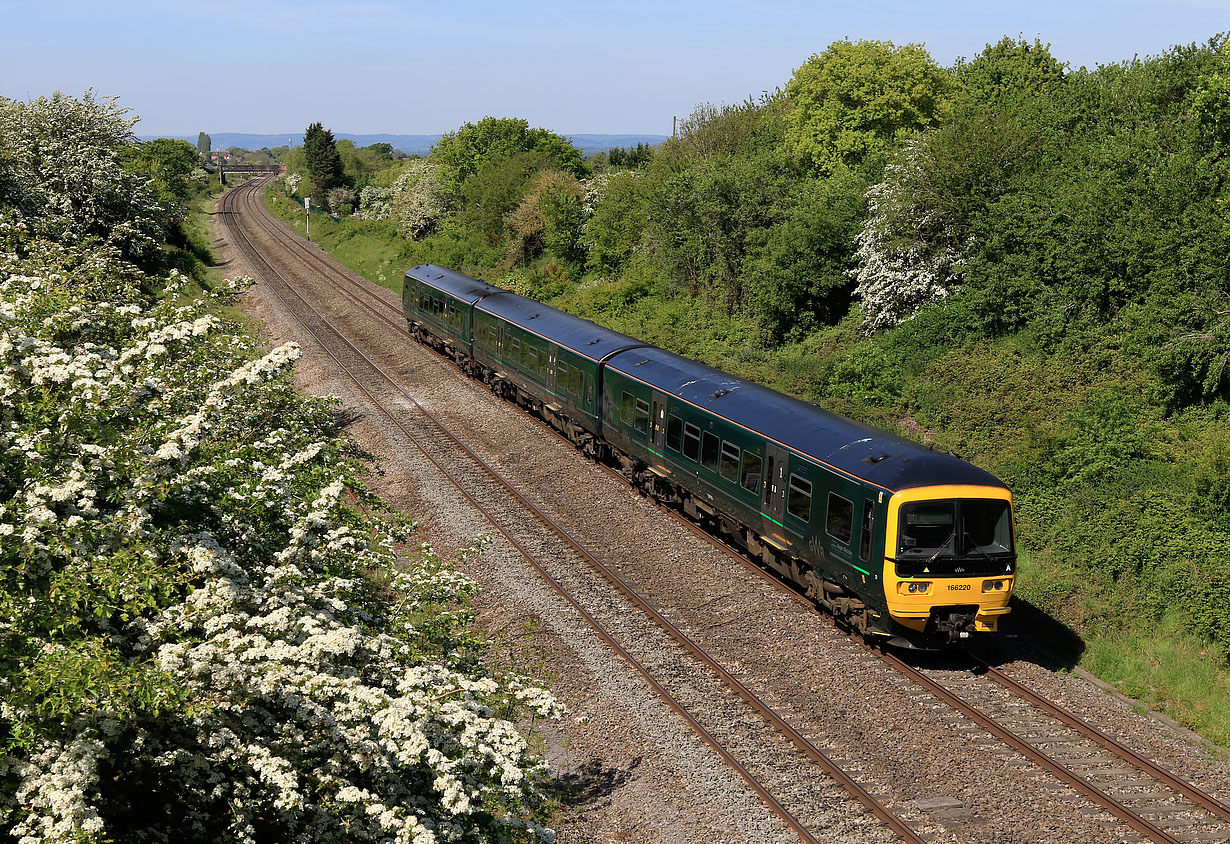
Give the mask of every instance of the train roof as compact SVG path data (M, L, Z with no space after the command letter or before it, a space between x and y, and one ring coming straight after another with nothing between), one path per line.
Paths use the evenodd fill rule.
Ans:
M414 266L405 273L407 277L415 278L471 304L487 296L504 292L503 289L444 267L432 264Z
M644 342L604 327L583 318L563 312L533 300L508 291L503 291L482 299L476 308L533 333L546 337L552 342L573 352L595 361L600 361L622 350L647 346Z
M621 352L608 361L608 367L709 411L842 472L894 492L905 489L942 484L961 484L1003 487L1002 483L985 471L954 456L933 451L917 443L846 418L806 402L655 347L649 346Z

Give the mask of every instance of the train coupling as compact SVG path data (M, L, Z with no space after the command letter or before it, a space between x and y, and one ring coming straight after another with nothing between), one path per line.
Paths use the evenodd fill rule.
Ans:
M978 612L978 606L970 607L951 607L937 608L933 613L930 627L935 634L947 638L949 644L955 644L970 638L975 630L975 624Z

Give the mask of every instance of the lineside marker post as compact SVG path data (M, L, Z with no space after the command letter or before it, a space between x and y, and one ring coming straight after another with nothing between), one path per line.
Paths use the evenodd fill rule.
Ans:
M304 197L304 204L306 219L306 239L310 240L310 197Z

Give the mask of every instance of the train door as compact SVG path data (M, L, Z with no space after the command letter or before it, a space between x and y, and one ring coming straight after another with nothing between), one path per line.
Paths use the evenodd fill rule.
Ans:
M663 456L664 442L666 427L667 396L663 393L654 389L652 399L652 411L650 433L650 448L659 456Z
M762 502L762 514L766 519L765 530L768 535L776 534L780 537L784 532L784 516L789 474L789 452L772 442L766 444L766 461Z
M546 374L546 385L548 390L553 394L558 394L557 385L557 378L559 347L553 344L549 346L547 371Z

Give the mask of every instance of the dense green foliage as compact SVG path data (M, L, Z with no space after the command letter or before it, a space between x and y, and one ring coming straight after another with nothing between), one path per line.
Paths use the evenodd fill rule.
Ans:
M322 205L329 191L343 185L343 167L341 157L331 131L323 128L320 122L315 122L307 127L304 138L303 151L307 170L309 174L311 196L316 197Z
M222 280L205 272L149 274L133 263L174 264L155 237L167 214L160 201L178 202L187 189L183 141L136 143L114 102L56 96L23 103L0 100L0 616L0 837L25 844L102 844L106 842L547 842L555 835L541 825L544 769L510 719L561 714L551 694L518 676L488 671L466 602L476 584L455 572L425 544L413 551L409 517L389 512L358 480L366 467L355 445L339 438L333 400L298 396L288 374L300 348L292 342L262 353L224 314L247 280ZM185 231L198 238L199 217Z
M1192 652L1224 671L1230 643L1230 48L1219 38L1092 70L1069 68L1044 44L1006 38L946 71L917 46L840 41L807 61L781 91L731 106L700 105L672 140L633 162L626 151L597 157L592 177L549 156L505 149L465 166L456 138L428 158L455 175L439 192L438 215L425 235L380 248L368 240L363 259L395 283L400 259L443 263L843 412L958 453L1002 477L1015 492L1021 560L1019 594L1079 633L1094 650L1090 663L1106 668L1116 636L1145 637L1157 624L1193 636ZM1222 738L1230 737L1230 718L1187 702L1175 711ZM356 222L336 232L342 253L373 225ZM1130 664L1109 672L1116 677L1157 675ZM1171 693L1154 686L1152 699L1161 705Z

